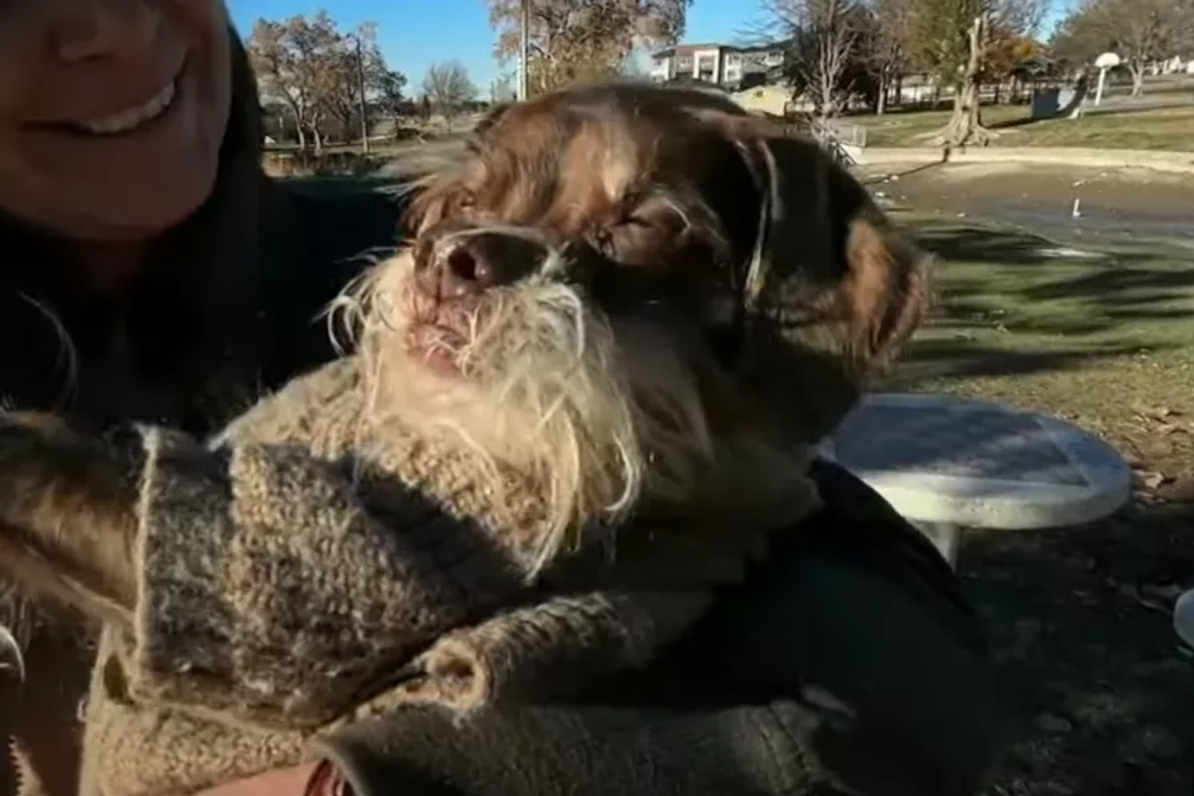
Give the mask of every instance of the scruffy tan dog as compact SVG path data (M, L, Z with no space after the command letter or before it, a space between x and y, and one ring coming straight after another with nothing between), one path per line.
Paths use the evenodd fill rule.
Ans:
M810 142L783 137L721 100L699 92L617 85L562 92L506 109L485 122L468 162L424 185L411 208L412 246L371 270L332 312L353 352L263 400L212 441L198 441L162 428L136 428L107 439L89 438L48 417L15 416L0 431L0 571L39 593L74 605L105 622L87 713L83 793L125 796L178 794L301 759L312 735L405 701L432 701L465 713L502 699L541 701L574 694L639 665L697 621L720 589L766 552L768 537L791 528L817 504L806 474L809 445L832 427L872 369L886 361L919 321L925 291L923 260L890 226L859 185Z

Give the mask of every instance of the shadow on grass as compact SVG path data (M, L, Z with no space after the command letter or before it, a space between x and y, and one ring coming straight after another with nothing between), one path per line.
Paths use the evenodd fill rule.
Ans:
M1003 677L1004 696L1017 721L1016 743L987 793L991 796L1112 796L1189 796L1194 770L1194 663L1179 653L1169 613L1175 595L1194 571L1194 506L1134 505L1106 520L1087 526L1036 532L973 531L964 544L959 567L969 593L986 619Z
M865 186L879 185L887 183L891 177L903 178L937 169L948 164L943 150L941 159L940 160L911 167L904 170L876 175L862 180Z
M1155 112L1183 109L1194 109L1194 104L1187 100L1149 102L1149 104L1095 107L1088 105L1083 108L1083 115L1075 119L1069 118L1074 108L1070 107L1062 110L1052 117L1036 118L1029 116L1000 120L986 125L989 129L1000 130L1024 128L1050 122L1063 123L1068 122L1072 124L1080 125L1083 119L1093 118L1146 115Z
M998 376L1010 376L1076 370L1139 353L1140 347L1131 345L1108 345L1092 350L1059 348L1051 350L1021 351L976 344L970 340L961 339L954 341L920 341L913 344L903 358L897 371L885 381L886 389L904 389L923 381ZM1154 352L1162 349L1153 347Z
M1050 119L1042 118L1034 118L1030 116L1026 117L1002 120L985 125L988 129L995 130L1002 130L1026 127L1034 125ZM1053 119L1064 118L1060 116L1050 117Z
M1194 102L1186 98L1168 98L1164 99L1150 99L1105 105L1100 107L1088 107L1084 109L1084 116L1093 117L1135 115L1146 115L1153 112L1177 110L1194 110Z
M1163 256L1154 251L1128 250L1109 252L1074 251L1043 238L1018 232L970 227L941 227L922 229L917 235L917 242L940 259L948 316L965 316L968 300L990 291L994 279L1004 297L1024 306L1041 305L1050 302L1069 302L1058 310L1065 312L1076 329L1106 328L1112 321L1182 319L1194 317L1194 270L1172 262L1178 255Z
M931 329L910 347L895 378L900 385L929 379L1028 374L1081 369L1145 352L1152 354L1187 347L1194 341L1194 271L1149 251L1130 251L1086 254L1066 251L1052 241L1019 232L968 226L930 225L917 229L920 244L939 258Z

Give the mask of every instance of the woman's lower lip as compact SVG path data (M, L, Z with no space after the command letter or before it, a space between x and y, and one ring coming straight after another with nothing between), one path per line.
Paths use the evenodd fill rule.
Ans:
M155 117L122 131L107 133L96 132L78 124L54 122L33 125L47 132L54 132L76 138L96 140L124 140L152 131L167 121L175 114L182 102L186 101L186 89L183 82L184 69L180 70L174 81L174 95L169 105Z

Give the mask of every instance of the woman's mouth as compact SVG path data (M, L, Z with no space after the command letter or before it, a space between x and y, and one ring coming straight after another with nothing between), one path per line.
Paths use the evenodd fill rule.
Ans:
M165 87L143 104L97 118L75 122L71 126L94 135L117 135L130 132L159 118L170 109L176 97L177 91L177 80L171 80Z
M91 118L39 123L32 125L41 129L75 136L113 138L137 133L161 122L178 103L182 70L176 76L145 101L135 105Z

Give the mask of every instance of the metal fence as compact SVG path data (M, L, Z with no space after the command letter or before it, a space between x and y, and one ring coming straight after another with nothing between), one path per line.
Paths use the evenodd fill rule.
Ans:
M813 120L810 125L810 132L815 138L838 162L847 167L855 167L856 161L850 150L858 151L865 148L867 129L860 125L845 124L834 121Z

